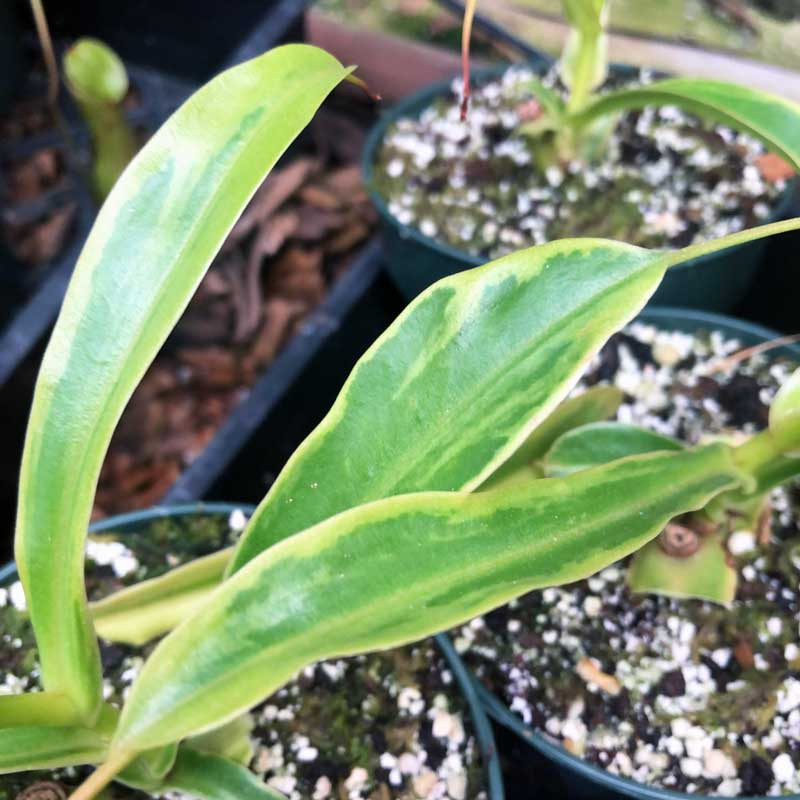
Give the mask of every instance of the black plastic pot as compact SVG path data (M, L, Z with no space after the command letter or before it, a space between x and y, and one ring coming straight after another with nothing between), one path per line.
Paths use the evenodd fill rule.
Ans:
M449 665L457 682L463 693L468 706L485 771L489 800L504 800L504 791L492 729L468 672L454 650L447 636L437 636L436 641ZM126 534L140 531L160 519L194 516L228 516L235 510L240 510L249 515L256 509L251 504L213 503L196 503L155 507L145 510L118 515L90 524L89 532L94 534L109 533ZM13 562L0 566L0 587L6 586L19 578Z
M617 800L622 797L630 797L639 800L695 800L699 797L712 798L708 795L692 795L649 786L613 774L570 753L538 731L528 726L499 698L484 687L476 677L472 675L475 690L489 715L499 724L511 731L540 754L549 760L559 775L569 798L577 800ZM664 307L644 310L638 319L666 329L692 333L701 330L718 330L727 336L738 339L747 347L775 339L779 335L767 328L722 315L694 310ZM789 345L773 349L771 353L800 361L800 346ZM800 795L785 796L789 800L800 800ZM461 661L460 656L453 652L452 659ZM746 798L742 800L765 800L765 798Z
M406 298L410 300L432 283L448 275L485 263L485 259L468 253L424 235L415 227L402 224L390 212L384 199L375 188L374 174L377 157L388 128L401 118L417 117L438 98L450 95L451 81L442 81L426 88L397 104L383 115L369 135L364 151L362 165L366 185L381 219L386 256L386 267L394 282ZM669 270L662 283L650 302L650 306L674 305L723 312L733 311L746 295L762 263L766 242L762 240L731 248L720 254L709 254L686 262ZM792 189L788 188L775 203L768 221L773 221L787 217L793 202ZM501 74L507 66L480 71L475 77L476 83ZM552 63L541 57L528 62L535 69L544 70ZM618 74L629 74L632 68L616 64L612 69Z

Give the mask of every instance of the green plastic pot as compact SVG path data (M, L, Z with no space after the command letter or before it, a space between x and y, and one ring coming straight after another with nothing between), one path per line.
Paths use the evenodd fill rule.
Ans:
M370 132L362 156L362 166L365 184L380 217L384 243L386 269L392 280L404 297L410 300L437 280L460 271L484 264L486 260L424 235L415 227L400 223L390 212L384 199L375 188L375 166L380 148L388 128L401 118L417 117L437 99L450 94L451 79L431 85L395 105L383 115ZM722 312L732 311L745 297L761 266L767 240L760 240L731 248L721 253L702 256L670 269L658 290L650 301L649 306L680 306ZM773 206L768 222L789 217L794 199L794 180ZM501 74L509 65L487 69L476 73L475 80L479 83ZM615 65L611 68L618 76L630 75L635 69L624 65ZM529 62L534 69L544 70L551 64L546 59Z
M485 772L489 800L506 800L499 761L492 728L477 694L476 688L467 669L455 651L447 636L441 634L435 638L465 698L469 709ZM161 519L201 515L228 516L237 509L250 516L256 508L248 504L216 503L197 503L157 507L118 515L95 522L88 528L92 534L111 533L123 534L138 532ZM0 588L18 579L15 563L11 562L0 566Z
M539 732L524 724L520 717L511 711L503 701L484 687L470 671L476 692L487 712L497 723L510 730L550 761L559 772L571 800L618 800L624 796L641 800L713 800L714 796L683 793L649 786L613 774L572 754ZM700 330L719 330L728 337L740 340L744 346L752 346L777 338L779 334L767 328L722 315L689 309L663 307L644 310L637 320L655 325L663 329L694 333ZM800 362L800 346L789 345L776 348L769 352ZM781 796L786 800L800 800L799 794ZM766 798L739 798L739 800L766 800ZM454 658L461 660L455 653Z

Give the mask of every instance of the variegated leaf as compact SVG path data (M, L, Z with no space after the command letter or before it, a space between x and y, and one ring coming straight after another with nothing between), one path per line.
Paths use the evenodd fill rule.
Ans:
M264 176L348 71L324 51L305 45L286 45L225 72L195 93L146 144L121 177L101 209L76 266L37 381L22 463L17 520L16 556L37 640L45 688L71 700L77 720L91 724L98 712L102 694L98 650L86 603L83 579L84 542L100 468L113 430L127 401L185 307L221 243Z
M225 582L197 615L180 626L158 645L133 687L118 728L111 765L121 763L140 748L174 740L219 725L271 694L304 665L313 661L398 645L465 621L531 589L580 579L629 553L656 535L673 515L704 506L712 496L743 481L726 445L715 444L693 450L638 456L557 479L544 479L506 489L475 493L425 493L395 497L354 508L273 546Z

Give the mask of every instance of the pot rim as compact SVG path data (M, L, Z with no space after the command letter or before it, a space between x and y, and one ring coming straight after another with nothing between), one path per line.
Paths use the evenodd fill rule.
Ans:
M433 638L453 674L466 703L479 749L489 800L505 800L505 793L498 753L491 725L466 667L455 652L446 634L437 634ZM173 505L162 505L111 516L90 524L89 534L98 534L111 531L123 533L129 532L144 524L163 519L201 514L212 515L228 515L237 510L251 516L258 507L250 503L210 502L197 502ZM0 565L0 587L17 577L15 561Z
M405 117L417 117L434 99L448 93L453 80L459 77L455 74L452 78L436 81L394 104L380 116L369 132L361 155L361 166L364 185L384 224L391 226L400 238L413 240L420 246L428 248L449 259L463 262L465 270L496 260L475 255L425 235L416 226L403 224L391 213L385 200L375 187L374 178L377 155L388 128L399 119ZM794 189L800 184L800 177L796 176L788 180L786 187L773 201L769 216L760 224L766 224L785 218L792 207ZM550 66L553 62L547 58L501 64L473 71L473 80L479 81L501 75L512 66L531 66L537 69ZM715 253L707 253L671 267L671 271L687 269L707 263L718 258L730 249L745 247L751 243L746 243ZM637 68L626 64L612 63L611 69L620 73L628 72Z
M720 795L690 794L636 782L629 778L612 774L605 769L570 753L560 745L548 740L545 735L525 724L499 697L488 690L469 669L458 654L454 651L453 657L459 660L469 674L476 692L489 716L533 747L557 766L607 789L641 800L726 800ZM755 343L775 339L781 335L766 327L723 314L679 307L658 307L644 309L634 320L652 324L676 324L677 319L696 329L723 330ZM781 345L772 352L800 360L800 345ZM768 800L767 796L747 797L740 796L737 800ZM780 795L785 800L800 800L800 794Z

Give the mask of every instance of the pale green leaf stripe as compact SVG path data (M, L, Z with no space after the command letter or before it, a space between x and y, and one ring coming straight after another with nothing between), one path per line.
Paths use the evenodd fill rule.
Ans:
M545 474L549 477L564 476L581 470L627 457L662 450L679 450L684 446L677 440L635 425L610 422L598 422L585 425L566 432L555 442L546 455L543 462Z
M187 747L181 747L174 767L164 783L167 790L181 793L204 800L287 800L283 795L267 786L246 767L219 756L199 752Z
M752 135L761 140L768 148L784 157L796 168L800 169L800 105L783 97L731 83L705 79L673 78L634 88L622 89L602 95L573 115L572 120L579 125L620 110L642 108L646 106L672 104L690 112Z
M525 250L439 281L416 299L361 358L326 418L294 453L254 515L237 548L231 568L233 572L267 547L336 513L373 500L411 492L472 490L505 461L568 393L590 359L610 336L637 314L657 287L665 271L657 253L606 240L564 240Z
M704 506L712 496L743 481L726 446L715 444L694 450L638 456L559 479L544 479L512 488L480 493L427 493L390 498L353 509L279 543L255 559L215 591L201 613L186 621L158 645L135 683L123 711L113 747L117 754L176 740L220 724L262 700L286 682L302 666L317 660L400 645L459 623L537 587L564 583L584 577L642 546L674 515Z
M62 695L49 692L26 692L18 694L0 694L0 728L6 728L14 726L32 726L43 725L54 726L59 725L70 726L74 719L74 707L70 700Z
M92 730L77 727L23 726L0 730L0 775L36 769L58 768L77 765L102 763L108 751L109 739Z
M38 378L23 460L18 511L16 557L37 638L45 687L71 697L81 718L92 719L101 698L99 659L83 589L83 545L99 470L113 430L125 404L185 306L232 225L266 173L348 71L324 51L305 45L288 45L225 72L195 93L160 129L128 167L101 210L80 257Z
M221 580L226 566L232 554L232 548L227 548L216 553L195 560L158 577L140 583L115 593L100 601L89 604L96 632L106 640L140 645L170 630L194 612Z
M772 403L769 414L769 429L773 438L782 451L787 452L792 455L800 455L800 369L796 369L792 374L781 386Z
M30 725L6 728L0 728L0 774L11 773L35 769L44 769L86 764L97 764L103 762L107 754L112 732L120 714L115 708L105 705L101 709L97 726L92 729L75 726L59 726L54 724Z

